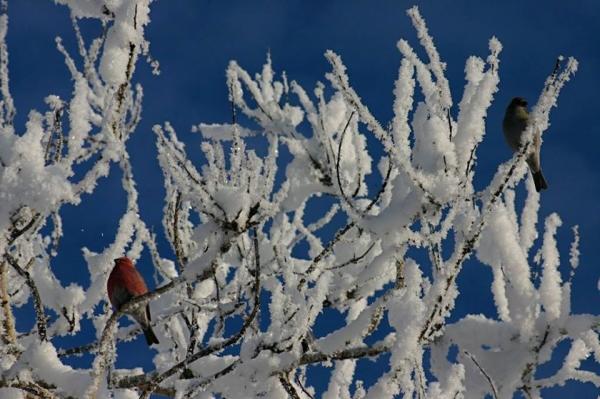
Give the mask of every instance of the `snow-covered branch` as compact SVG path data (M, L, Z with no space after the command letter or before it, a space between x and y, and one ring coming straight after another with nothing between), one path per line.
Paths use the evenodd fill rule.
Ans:
M47 96L47 112L30 111L24 133L14 126L14 105L8 88L7 11L0 6L0 190L0 262L1 338L0 393L17 390L41 397L149 397L153 393L179 398L206 397L378 398L399 396L425 398L510 397L519 390L528 397L540 397L541 390L573 380L600 385L600 377L580 366L587 356L600 360L599 316L572 313L570 301L573 274L579 265L579 230L575 226L569 254L570 278L564 282L557 235L563 221L552 213L538 234L540 198L527 174L526 160L536 133L543 134L562 88L578 68L575 59L558 59L533 108L520 150L502 164L480 192L476 188L478 149L486 134L486 118L499 87L501 42L491 37L488 56L466 59L466 84L455 109L443 57L416 6L407 11L428 61L404 39L396 45L402 57L393 91L392 120L383 124L362 100L340 55L326 51L331 70L311 91L275 71L270 53L261 71L253 75L231 60L225 77L232 108L231 122L197 124L191 129L202 136L202 166L169 121L154 128L165 191L162 225L172 254L161 254L158 239L141 217L135 173L126 144L141 118L143 90L135 81L136 63L149 49L143 33L148 20L150 0L115 1L56 0L71 9L78 54L74 58L59 39L56 44L74 81L71 100ZM90 276L89 288L74 284L65 287L51 270L63 234L61 206L81 204L112 168L120 170L126 207L110 245L99 253L83 248ZM158 288L132 299L112 313L106 308L106 285L113 259L125 255L138 261L144 248L150 250ZM157 340L152 370L116 368L116 342L134 338L143 330L139 326L118 327L119 318L135 308L151 304ZM473 258L492 271L493 281L489 288L498 316L471 315L450 322L460 290L457 282L466 261ZM564 340L572 344L560 370L540 379L535 372ZM56 350L54 337L81 335L81 323L91 319L96 336L83 345ZM388 367L367 387L358 371L359 360L385 357ZM13 311L31 300L34 305L37 325L29 331L17 330ZM317 364L332 368L325 392L316 392L308 371ZM78 23L85 16L102 25L103 33L87 45ZM95 356L89 370L68 367L70 357L84 353ZM319 327L331 313L341 317L325 334ZM528 192L522 202L514 192L522 182ZM366 144L370 135L381 144L382 152ZM541 276L533 275L535 264L541 264Z

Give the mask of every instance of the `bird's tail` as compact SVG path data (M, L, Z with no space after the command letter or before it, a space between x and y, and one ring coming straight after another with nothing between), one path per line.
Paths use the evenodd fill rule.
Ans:
M539 192L544 189L547 189L548 187L547 183L542 173L541 169L536 172L532 172L532 174L535 186L537 192Z
M153 344L157 344L159 343L158 339L153 331L151 327L149 327L144 329L143 328L143 332L148 345L150 346Z

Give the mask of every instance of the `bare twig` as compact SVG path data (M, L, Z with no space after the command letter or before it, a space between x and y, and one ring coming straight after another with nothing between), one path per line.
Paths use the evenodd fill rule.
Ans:
M333 248L338 241L351 229L356 226L356 222L351 222L337 232L333 239L329 243L313 260L313 261L304 274L309 275L315 269L317 264L326 256L333 251ZM299 283L304 284L303 279Z
M485 377L489 384L492 390L492 394L494 399L498 399L498 392L495 384L492 378L491 377L479 363L475 357L470 353L468 351L464 351L464 354L470 358L477 367L483 376Z
M468 177L469 173L470 173L472 168L474 164L474 160L476 149L477 151L478 144L475 144L471 150L470 155L468 161L466 165L465 172L465 177Z
M218 372L198 383L194 384L194 385L189 391L187 395L186 393L186 398L191 398L195 397L196 391L205 387L209 384L215 381L223 376L228 374L234 370L242 362L238 359Z
M380 197L384 193L386 188L389 183L389 179L391 174L392 168L392 164L391 160L388 159L388 168L385 176L381 186L377 194L365 209L363 213L366 214L370 211L373 206L378 202Z
M351 264L356 264L366 256L376 244L376 242L372 242L368 249L359 256L354 256L350 259L346 261L341 264L337 265L327 268L327 270L332 270L342 268Z
M338 151L336 161L336 175L338 184L342 197L347 204L356 212L356 209L353 204L347 196L345 192L341 181L340 172L340 166L342 150L342 147L346 132L353 117L356 111L353 111L349 117L343 130L340 137L338 145Z
M296 373L295 377L295 381L297 385L301 388L305 395L312 399L314 399L314 396L308 392L304 385L300 380L299 376Z

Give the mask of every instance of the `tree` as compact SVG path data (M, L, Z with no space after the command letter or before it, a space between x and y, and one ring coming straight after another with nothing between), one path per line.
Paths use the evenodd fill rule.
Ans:
M397 44L403 57L394 90L394 120L383 128L353 89L340 56L326 52L332 70L311 94L284 74L277 78L269 59L255 78L233 61L226 72L233 117L230 123L199 125L205 166L198 168L170 124L154 127L166 191L163 226L173 254L160 254L154 236L139 215L138 194L126 144L141 118L142 88L133 81L137 59L149 52L144 33L149 11L149 0L105 4L62 0L71 9L81 60L76 61L58 41L73 79L73 97L68 101L48 95L48 112L31 111L25 132L19 135L13 123L14 108L8 85L7 19L5 2L0 20L0 89L3 97L1 119L0 294L2 298L2 394L17 397L149 397L153 392L171 397L314 397L316 393L306 372L311 365L326 364L333 368L324 398L432 397L509 397L519 390L527 397L539 397L542 389L574 379L600 386L600 376L580 368L581 361L592 353L599 360L598 316L572 314L569 303L571 283L561 279L555 232L562 222L556 213L546 218L540 251L536 252L539 197L528 175L524 160L535 130L544 133L560 90L577 68L576 60L559 58L534 107L522 150L500 166L483 191L474 189L477 149L485 134L485 118L498 86L500 42L492 37L487 60L472 56L466 62L466 83L458 109L454 109L444 66L417 8L407 11L430 62L424 62L404 39ZM63 235L60 210L66 204L78 205L113 166L120 169L127 205L111 245L100 253L85 251L91 286L63 285L53 274L52 259ZM162 282L156 290L135 299L117 313L108 308L105 286L113 259L125 253L136 261L146 247ZM154 328L160 340L152 371L115 369L115 341L129 339L142 333L135 325L117 329L118 320L128 309L151 302ZM491 268L495 279L490 289L497 307L498 319L474 315L450 323L458 292L456 281L466 260L474 257ZM389 369L370 387L363 386L356 370L357 360L389 355ZM52 338L78 335L85 319L93 320L98 340L81 347L57 349ZM536 378L535 372L565 339L573 342L562 368L548 378ZM324 309L334 309L345 316L345 325L322 337L313 333ZM36 322L31 331L16 331L13 310L31 300L35 304ZM77 25L80 18L100 19L105 33L87 45ZM75 369L67 365L70 356L91 351L96 357L90 369ZM574 271L578 263L578 235L576 227L569 261ZM514 188L523 180L527 193L524 204L518 202ZM376 138L382 149L366 145L369 134ZM531 273L535 263L542 263L541 275ZM369 343L378 333L385 338Z

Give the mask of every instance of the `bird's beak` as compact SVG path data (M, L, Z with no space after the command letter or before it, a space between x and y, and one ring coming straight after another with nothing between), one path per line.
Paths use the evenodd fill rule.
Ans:
M120 259L118 258L116 258L115 257L114 262L116 262Z

